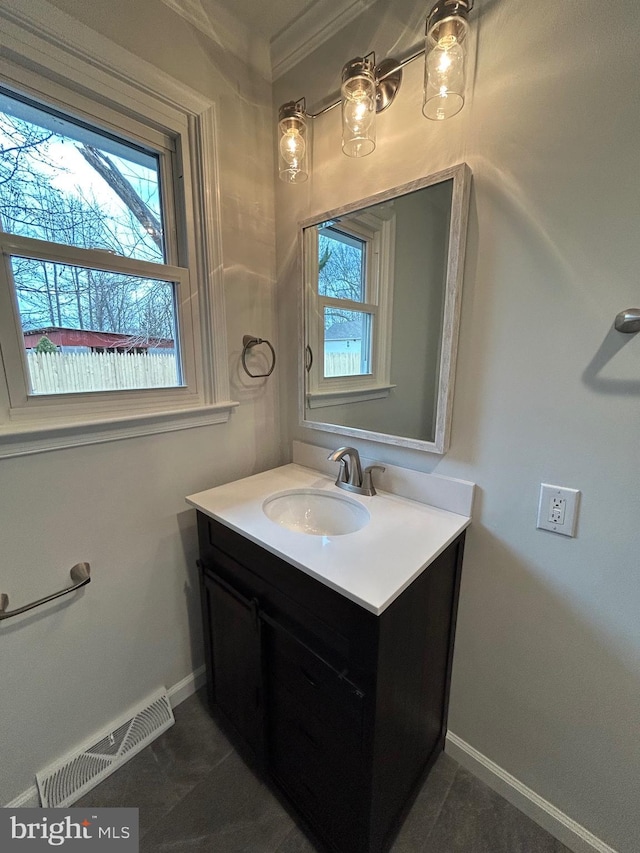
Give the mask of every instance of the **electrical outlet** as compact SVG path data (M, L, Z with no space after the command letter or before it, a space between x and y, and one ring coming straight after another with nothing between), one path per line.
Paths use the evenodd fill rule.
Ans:
M550 509L548 521L556 525L563 525L564 523L566 508L566 499L558 496L553 496L551 499Z
M580 494L579 490L542 483L541 485L538 512L537 527L571 537L575 537L576 530L578 503Z

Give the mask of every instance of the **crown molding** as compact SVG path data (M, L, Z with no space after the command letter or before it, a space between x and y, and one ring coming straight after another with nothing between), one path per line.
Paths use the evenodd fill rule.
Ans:
M271 54L272 80L276 80L296 65L296 64L369 8L376 0L319 0L275 36L271 42Z
M127 85L153 97L158 110L164 104L183 113L200 114L212 106L211 101L205 96L100 34L45 0L0 0L0 16L3 32L0 56L10 57L12 53L19 55L21 64L26 61L29 67L39 67L68 79L78 79L80 74L94 90L113 91L114 79L126 81ZM82 71L78 72L78 62L82 63Z

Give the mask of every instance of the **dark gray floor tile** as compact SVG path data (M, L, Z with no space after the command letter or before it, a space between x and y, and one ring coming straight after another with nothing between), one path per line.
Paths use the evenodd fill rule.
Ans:
M432 831L419 849L420 853L557 853L557 841L521 812L464 769L459 768Z
M130 807L139 809L139 828L141 837L187 794L194 787L189 784L180 784L167 776L150 747L149 746L75 803L73 807Z
M138 806L140 815L141 853L317 853L316 848L268 790L244 764L209 715L203 690L176 708L176 725L75 804L84 807ZM445 754L440 756L417 797L390 853L570 853L565 847Z
M221 853L274 853L293 827L293 821L269 791L246 766L234 751L217 765L210 774L173 808L166 818L144 836L141 846L141 853L153 853L185 851L215 851Z
M400 831L392 848L392 853L415 853L423 848L425 841L432 830L438 817L452 785L458 769L458 764L446 754L442 753L439 757L422 787Z
M294 825L291 830L280 845L276 849L275 853L317 853L317 849L298 826Z
M176 723L150 745L74 804L77 807L139 807L139 824L141 837L211 772L212 768L232 752L232 747L211 718L203 694L195 694L177 708L175 714Z
M194 788L210 771L233 750L231 745L211 717L206 705L206 699L202 693L197 693L180 705L175 712L176 723L150 746L159 765L167 776L179 785L189 785Z

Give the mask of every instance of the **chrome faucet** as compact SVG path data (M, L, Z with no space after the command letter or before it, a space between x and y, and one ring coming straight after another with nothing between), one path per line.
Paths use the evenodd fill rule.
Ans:
M331 453L328 458L330 461L339 462L340 466L335 485L343 489L371 497L377 493L373 484L372 471L376 469L384 471L385 467L378 465L373 465L366 468L363 473L358 450L351 447L342 447Z

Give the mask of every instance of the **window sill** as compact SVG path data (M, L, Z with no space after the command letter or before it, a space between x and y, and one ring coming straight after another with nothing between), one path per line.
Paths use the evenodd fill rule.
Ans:
M233 409L240 404L233 401L224 401L213 405L133 415L124 415L114 418L41 426L27 426L17 427L14 423L0 427L0 458L17 457L59 449L102 443L135 437L174 431L227 422Z
M378 399L383 399L388 397L395 384L372 386L367 388L357 389L352 388L329 391L313 392L307 394L307 404L308 408L321 408Z

